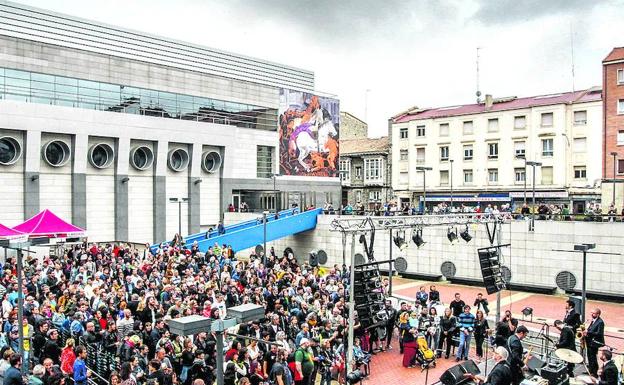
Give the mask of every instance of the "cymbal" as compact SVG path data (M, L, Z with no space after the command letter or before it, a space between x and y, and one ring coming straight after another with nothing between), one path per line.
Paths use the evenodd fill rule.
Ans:
M566 362L571 363L577 363L575 364L581 363L584 361L582 356L578 353L572 350L566 349L558 349L555 351L555 355L560 359Z

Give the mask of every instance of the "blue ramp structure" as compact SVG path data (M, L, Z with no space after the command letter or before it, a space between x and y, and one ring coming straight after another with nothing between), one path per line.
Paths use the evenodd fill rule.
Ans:
M198 240L198 245L201 252L205 252L216 243L220 246L224 244L231 245L234 252L236 252L263 244L264 240L264 226L260 216L259 220L253 220L254 225L246 226L242 228L227 230L225 234L208 238L202 240ZM321 208L316 209L293 215L291 209L291 215L279 216L277 220L273 214L271 220L267 220L266 229L266 241L268 242L295 234L314 229L316 227L318 215L322 212ZM187 240L186 245L190 246Z

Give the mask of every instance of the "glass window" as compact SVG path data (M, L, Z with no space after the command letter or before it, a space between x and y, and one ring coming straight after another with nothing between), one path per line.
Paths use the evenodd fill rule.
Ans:
M577 152L585 152L586 150L587 141L586 138L575 138L574 141L574 151Z
M493 119L488 119L488 132L497 132L499 128L498 125L499 122L497 117Z
M525 141L515 141L514 144L515 157L524 157L526 149L525 148Z
M525 182L526 178L526 170L523 168L516 168L515 171L515 179L516 183L521 183Z
M272 177L273 173L273 161L274 147L268 146L257 146L257 178L268 178Z
M350 179L350 161L348 160L340 160L339 167L340 175L340 179L343 181L349 181Z
M473 156L473 145L465 145L463 146L464 156L464 160L472 160Z
M400 128L400 139L407 139L408 137L408 128Z
M30 80L30 73L26 71L15 70L11 69L6 69L5 71L5 75L7 78L18 79L26 80Z
M552 127L553 125L553 113L551 112L549 113L542 113L541 116L541 126L544 127Z
M444 123L439 125L439 136L449 136L449 125L448 123Z
M514 129L522 129L526 128L526 116L518 116L514 117Z
M488 169L488 182L491 184L496 184L498 181L498 169Z
M469 184L473 183L473 173L472 169L468 170L464 170L463 172L464 176L464 184Z
M542 142L542 148L543 148L542 152L542 156L553 156L553 139L543 139Z
M403 185L407 185L409 180L409 176L408 172L400 172L399 177L399 184Z
M619 85L624 84L624 69L618 69L617 72L617 84Z
M420 137L424 137L426 135L425 126L417 126L417 136Z
M362 167L360 166L356 166L355 169L355 176L357 179L361 179L362 177Z
M379 158L374 158L370 159L364 159L364 165L365 181L377 181L382 179L382 160Z
M416 149L416 163L419 164L424 164L425 162L425 148L423 147L421 147Z
M440 173L440 186L448 186L449 184L449 171L447 170L441 170Z
M577 179L586 179L586 167L584 166L575 166L574 169L574 178Z
M380 191L376 190L378 191L369 191L369 201L374 202L380 201L381 194Z
M469 135L473 134L473 129L474 129L473 125L473 121L467 121L463 122L463 134L465 135Z
M400 160L403 161L407 161L408 159L408 150L404 149L400 150Z
M585 125L587 122L587 111L585 110L581 110L583 111L575 111L574 114L574 125Z
M449 147L447 146L444 146L440 147L440 160L443 161L447 161L449 158Z
M498 157L498 143L488 143L488 158L491 159L497 159Z
M619 99L618 102L617 109L617 113L620 114L624 114L624 99Z
M618 168L618 174L624 174L624 159L618 159L618 165L617 170Z
M544 185L552 185L553 183L553 167L542 167L541 170L542 181L540 182Z
M624 130L619 130L617 134L617 145L624 145Z

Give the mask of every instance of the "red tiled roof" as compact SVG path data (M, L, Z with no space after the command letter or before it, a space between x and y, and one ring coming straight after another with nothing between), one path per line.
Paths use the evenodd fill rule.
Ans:
M617 60L624 60L624 47L615 47L610 53L603 61L603 63L606 62Z
M485 103L454 106L424 109L413 112L400 115L393 119L394 123L402 123L417 120L448 117L511 110L566 103L565 104L597 101L601 100L601 90L597 87L584 90L547 95L519 98L514 97L495 99L492 108L486 109Z
M356 139L340 140L340 154L344 155L366 153L381 153L388 152L389 148L389 144L388 137L386 136L384 137L376 138Z

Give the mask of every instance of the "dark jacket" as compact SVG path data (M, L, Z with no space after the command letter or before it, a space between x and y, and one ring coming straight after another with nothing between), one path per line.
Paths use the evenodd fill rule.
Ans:
M600 318L596 318L589 326L587 329L587 340L588 346L593 346L591 347L598 348L604 346L605 341L604 338L604 321Z
M611 360L604 365L598 384L599 385L617 385L618 381L618 369L613 360ZM5 382L6 385L6 379Z
M558 343L556 344L556 348L559 349L561 348L576 351L575 336L573 329L569 326L564 326L561 331Z
M484 385L511 385L511 371L508 363L504 360L497 363L492 370L488 376Z
M24 385L24 384L20 370L12 366L5 371L3 385Z
M523 355L523 347L520 339L514 334L507 339L507 345L506 347L509 353L508 362L512 371L512 374L517 372L519 370L524 366Z
M566 315L563 321L566 325L570 326L575 330L579 327L581 323L580 315L581 314L577 313L573 308L572 311Z

